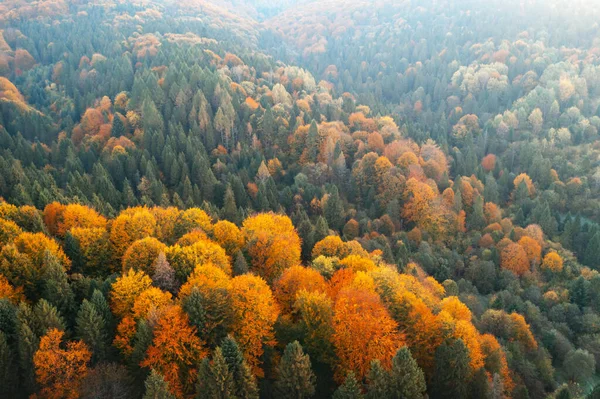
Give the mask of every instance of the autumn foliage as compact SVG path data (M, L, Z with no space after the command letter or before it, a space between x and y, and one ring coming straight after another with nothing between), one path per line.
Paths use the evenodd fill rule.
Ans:
M33 360L35 368L36 380L41 387L41 395L46 398L53 399L75 399L80 397L81 384L87 373L87 365L91 358L91 354L86 345L80 341L69 342L65 345L62 341L65 332L54 329L50 329L45 336L41 337L39 348L35 354Z

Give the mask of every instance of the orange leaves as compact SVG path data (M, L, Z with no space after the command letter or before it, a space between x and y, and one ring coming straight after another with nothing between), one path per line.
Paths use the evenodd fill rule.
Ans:
M365 257L369 257L367 251L363 249L359 242L353 241L344 242L339 236L328 236L314 245L312 253L313 258L323 255L324 256L331 257L344 258L350 255L357 255Z
M539 243L534 239L528 236L524 236L517 242L524 250L527 256L529 263L533 265L538 265L541 260L541 247Z
M250 97L247 97L245 101L245 103L251 111L255 111L260 105L260 104Z
M407 181L405 195L406 201L402 213L403 217L413 222L420 228L436 234L443 234L447 229L447 218L445 214L446 210L442 203L438 200L436 191L429 185L412 178Z
M156 287L150 287L142 292L135 300L132 310L134 319L138 320L147 317L151 312L155 312L171 304L172 296L169 292L165 292Z
M0 299L4 298L8 299L11 303L17 304L24 299L23 293L21 287L14 288L2 274L0 274Z
M74 227L87 228L105 228L107 222L105 218L99 214L94 209L78 204L70 204L65 206L55 202L46 206L44 210L44 220L50 232L60 237L64 237L67 231Z
M247 242L247 248L251 259L252 269L269 282L274 281L285 269L300 263L301 245L300 239L294 228L290 219L286 216L269 213L264 213L246 219L243 224L242 231Z
M203 347L203 343L196 334L195 328L191 327L186 313L178 306L170 306L164 310L155 327L152 345L148 348L145 359L141 362L141 366L155 369L162 375L169 384L172 393L180 398L192 392L197 375L196 368L202 358L208 356L208 350Z
M262 278L248 274L235 277L231 282L232 290L232 307L234 312L233 335L244 352L245 359L255 375L263 377L263 371L260 367L260 358L263 353L263 345L274 346L275 340L273 326L279 314L279 309L275 302L270 288Z
M284 271L280 278L276 280L273 286L275 296L282 308L282 311L286 313L291 311L293 305L296 300L296 296L299 291L304 290L310 292L316 291L325 293L327 289L325 280L320 273L313 269L307 268L300 266L292 266Z
M510 318L511 322L510 329L511 334L514 339L522 343L527 349L532 350L537 349L537 343L531 332L529 325L526 322L523 316L517 313L511 313Z
M361 271L366 272L373 270L377 267L375 263L370 259L361 256L355 255L349 255L340 261L339 263L341 267L349 268L355 272Z
M335 377L338 382L342 382L348 372L353 371L358 379L362 379L368 371L372 360L379 359L384 367L389 368L391 364L391 360L397 350L403 343L403 339L397 331L397 323L390 317L377 294L363 290L357 290L343 289L339 294L334 308L335 312L333 320L334 333L332 337L338 362L335 372Z
M53 399L75 399L80 396L79 392L83 378L87 375L87 364L91 358L91 354L86 345L80 341L67 343L66 348L61 345L64 332L55 329L51 329L41 339L39 348L35 354L33 360L35 368L36 379L42 388L41 393L44 398Z
M496 163L496 156L493 154L488 154L482 159L481 164L484 170L487 172L494 170Z
M347 256L347 248L345 244L339 236L328 236L314 245L312 252L313 259L319 256L336 257L340 258Z
M516 191L523 182L526 186L528 191L529 196L532 197L535 195L535 188L531 179L526 173L522 173L515 178L513 182Z
M557 273L563 271L563 260L559 254L553 251L548 253L547 253L543 260L542 267L544 270L548 270Z
M502 248L500 253L501 267L514 273L520 276L529 271L529 261L527 253L521 245L511 242Z

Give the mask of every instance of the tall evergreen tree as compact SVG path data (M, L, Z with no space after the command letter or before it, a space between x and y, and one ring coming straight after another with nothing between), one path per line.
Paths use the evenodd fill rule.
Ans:
M106 329L106 323L101 314L96 309L92 303L85 299L84 299L77 314L76 321L76 331L77 337L87 344L93 355L92 360L95 362L101 361L105 359L107 348L109 344L108 339L108 335Z
M431 382L430 395L431 399L464 399L468 398L470 378L471 380L470 360L467 348L461 339L455 340L448 340L443 343L436 349L435 356L435 368Z
M148 377L145 382L145 393L142 399L176 399L176 396L169 391L169 385L167 381L165 381L164 377L157 372L153 369Z
M211 363L207 358L203 359L200 365L198 377L197 392L197 399L226 399L234 397L235 387L233 374L230 370L219 346L214 351Z
M424 374L411 354L408 348L405 346L400 348L392 360L392 368L390 374L390 391L394 393L393 398L404 399L419 399L424 398L426 389L425 379Z
M361 399L365 396L362 393L361 387L355 376L353 372L350 372L347 376L343 384L337 388L332 397L334 399Z
M278 397L292 399L298 399L309 398L313 396L315 392L316 377L312 370L309 356L304 353L302 347L297 340L286 346L285 350L277 370L277 378L275 383L275 387Z
M338 231L343 227L344 221L344 209L342 201L339 195L338 189L336 186L332 186L332 188L328 198L325 204L324 211L324 215L328 223L328 226L337 231Z
M255 378L246 362L240 349L236 342L231 336L227 336L223 341L221 345L221 350L229 369L232 374L235 388L234 393L237 398L258 399L258 388Z

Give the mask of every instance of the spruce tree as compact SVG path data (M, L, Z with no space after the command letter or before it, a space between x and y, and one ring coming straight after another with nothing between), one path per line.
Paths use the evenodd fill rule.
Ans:
M148 377L145 382L145 393L142 399L176 399L176 396L171 393L169 389L169 385L167 381L157 372L153 369Z
M319 149L319 133L317 124L315 120L313 120L309 128L306 141L307 161L312 162L316 162Z
M234 396L235 389L233 373L229 369L229 367L222 353L221 348L217 347L214 352L211 363L207 358L203 359L200 365L198 377L197 392L197 399L227 399Z
M411 354L408 348L405 346L398 350L392 361L392 368L390 374L390 391L394 393L392 397L400 399L417 399L424 398L426 390L426 386L424 374Z
M365 396L362 393L360 385L352 371L347 376L343 384L337 388L332 397L334 399L361 399Z
M255 378L246 362L240 349L236 342L231 336L227 336L223 341L221 345L221 350L229 369L233 376L235 397L239 398L256 399L258 398L258 388Z
M233 266L233 272L236 276L248 273L249 269L247 262L241 250L238 250L235 256L235 258Z
M329 227L327 221L324 217L320 216L317 219L315 226L314 235L314 242L316 243L320 241L329 235Z
M592 237L588 243L586 247L583 259L583 263L586 265L597 269L600 264L600 232L596 232Z
M102 316L96 309L92 303L85 299L84 299L77 314L76 321L76 333L77 337L85 342L93 353L93 362L96 362L104 360L109 343L106 328L106 323Z
M314 395L315 389L316 377L312 370L309 356L304 353L302 347L297 340L286 346L285 350L277 370L277 378L275 384L275 388L279 397L283 398L296 399L310 398Z
M15 395L18 391L18 382L17 365L15 361L15 355L9 344L6 334L0 329L0 397L6 398L15 397Z
M436 349L435 356L435 366L430 389L430 397L433 399L466 399L468 396L471 370L470 369L468 349L460 338L456 340L448 340L443 343Z
M343 227L344 219L344 209L343 204L336 186L333 186L330 193L325 205L324 210L324 215L328 223L328 226L337 231L338 231Z
M117 138L123 136L125 133L125 127L121 119L121 115L117 113L113 116L113 121L111 131L111 136Z
M44 287L42 297L57 308L63 315L71 315L73 310L74 302L74 294L68 282L68 277L64 267L56 257L50 251L46 251L44 258L44 268L46 271L44 282Z
M234 223L239 223L239 217L234 193L230 185L228 185L224 195L223 207L221 211L222 218L230 221Z
M365 396L368 399L386 399L391 398L390 385L390 374L382 367L381 363L378 359L371 362L371 367L367 376L367 392Z

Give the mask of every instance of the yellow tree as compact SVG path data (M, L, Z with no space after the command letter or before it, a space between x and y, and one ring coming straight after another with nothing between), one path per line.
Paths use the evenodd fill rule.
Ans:
M263 346L275 346L275 340L273 326L279 315L279 311L270 288L262 278L248 274L234 277L231 282L232 300L232 307L234 312L233 335L240 346L243 350L245 359L255 375L262 377L264 373L260 366L260 358L263 353Z
M225 251L222 247L212 241L205 239L201 239L188 246L183 247L176 245L168 248L164 251L167 259L175 271L178 278L183 281L187 278L197 265L206 264L210 263L222 269L226 274L231 275L232 271L230 260Z
M154 274L154 264L160 253L165 251L166 245L162 243L154 237L147 237L136 241L131 244L124 254L122 260L122 268L123 272L132 269L136 271L140 270L149 275Z
M156 228L156 220L150 211L146 208L136 207L138 208L130 208L124 211L116 218L112 222L111 227L110 238L115 250L116 256L121 257L133 242L140 239L154 235Z
M551 251L545 255L542 265L543 269L558 273L563 270L563 260L557 252Z
M218 244L226 250L228 256L233 257L245 244L244 236L239 228L233 223L224 220L217 222L214 226L213 235Z
M299 237L295 230L289 217L272 213L264 213L246 219L243 223L242 231L247 242L246 246L251 259L252 269L269 282L271 282L278 278L285 269L292 266L300 264L301 246L301 242Z
M136 300L139 295L151 286L152 282L151 278L142 271L135 271L131 269L129 271L118 278L112 286L111 295L111 308L114 314L120 317L124 317L130 313Z

